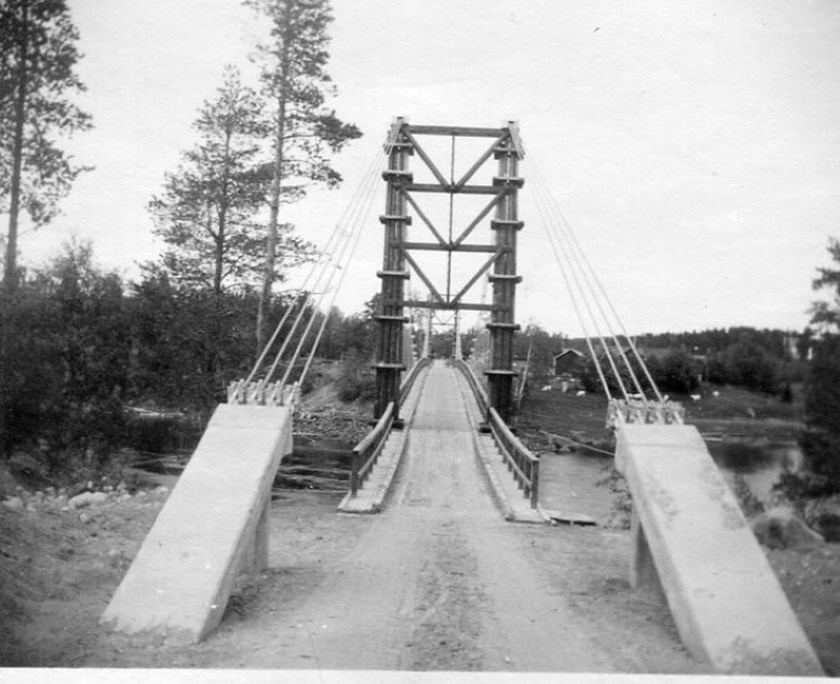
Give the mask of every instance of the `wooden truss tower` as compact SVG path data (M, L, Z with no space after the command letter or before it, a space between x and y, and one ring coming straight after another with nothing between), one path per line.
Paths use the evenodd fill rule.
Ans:
M506 421L510 418L513 382L513 336L519 326L514 322L516 284L521 281L516 268L517 233L524 226L518 217L518 191L524 180L518 176L518 165L524 154L517 126L513 121L500 128L484 128L411 125L399 117L392 126L387 140L388 168L383 174L387 187L385 214L379 218L384 228L383 268L377 274L381 280L381 307L378 315L379 327L375 415L380 416L392 400L398 412L400 376L404 369L403 329L407 320L405 306L443 310L476 310L490 312L490 360L485 372L490 403ZM453 139L461 137L490 139L489 147L459 179L445 177L418 141L425 136L447 136ZM458 196L485 195L488 202L469 223L446 236L425 214L419 196L427 193L441 193L448 196L451 204ZM459 253L484 253L488 258L458 292L450 292L450 279L453 256ZM447 252L447 288L436 287L412 254L421 251ZM465 297L472 287L486 272L492 285L492 303L467 302ZM428 301L406 299L405 283L409 276L409 267L427 287L431 296ZM436 183L416 183L409 167L409 158L416 155L426 165ZM497 161L497 171L489 185L471 183L479 170L492 157ZM409 240L407 229L412 223L409 207L425 227L431 239L424 241ZM495 237L489 245L465 241L487 219Z

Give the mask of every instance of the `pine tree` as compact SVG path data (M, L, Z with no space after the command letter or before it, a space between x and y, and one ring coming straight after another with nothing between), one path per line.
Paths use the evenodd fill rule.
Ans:
M163 194L150 202L150 210L155 221L155 234L167 244L159 268L175 282L189 287L210 288L218 297L226 287L245 289L258 283L262 242L256 216L264 200L268 179L258 168L259 140L265 135L266 123L261 114L263 103L254 91L242 84L238 70L228 66L216 98L203 104L194 125L200 136L200 141L183 155L177 173L167 174Z
M59 200L67 194L74 180L84 168L74 164L71 158L57 146L54 138L90 128L90 117L66 98L68 94L85 90L73 69L80 57L75 45L79 37L64 0L5 0L0 6L0 210L9 214L4 281L5 291L14 293L17 283L17 240L21 211L26 211L35 227L46 224L57 214Z
M263 93L272 104L271 179L268 195L269 219L265 244L265 259L257 325L258 352L266 341L266 316L276 276L280 203L298 200L304 195L307 182L317 182L334 188L342 181L341 176L330 164L327 154L339 152L347 141L360 137L361 133L355 125L343 123L331 110L325 108L326 97L335 93L325 68L328 60L328 26L333 18L328 0L245 0L245 5L267 16L271 24L270 41L258 48Z
M820 276L812 281L813 290L827 290L832 291L833 298L832 302L820 301L812 303L810 311L812 324L825 331L837 332L840 327L840 268L836 267L821 267L817 269ZM840 265L840 241L836 238L830 238L827 250L835 264Z
M816 486L811 482L812 494L840 493L840 336L837 331L840 325L840 243L836 238L830 238L828 249L835 266L818 268L819 277L812 282L814 290L829 289L833 295L833 302L817 301L811 307L811 323L822 329L821 339L815 344L813 359L810 364L805 390L805 404L806 420L809 429L805 432L801 443L810 469L822 479Z

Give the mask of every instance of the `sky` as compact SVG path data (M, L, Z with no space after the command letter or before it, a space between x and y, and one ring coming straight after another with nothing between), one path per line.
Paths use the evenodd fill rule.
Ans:
M546 237L531 191L536 173L545 181L630 333L681 331L741 325L801 330L807 323L817 266L828 266L827 237L840 234L840 3L833 0L695 0L689 3L648 0L333 0L329 71L339 92L327 104L365 133L334 160L346 180L340 191L316 191L286 214L306 237L320 245L352 202L396 115L418 124L496 127L517 120L526 151L520 209L518 319L573 336L582 332L554 261L548 257ZM203 101L214 97L225 64L238 64L248 77L254 70L248 59L266 29L252 11L231 0L69 0L72 16L81 34L78 73L89 90L77 100L93 117L95 128L64 144L80 162L97 166L77 181L60 217L44 229L24 231L19 241L23 263L42 264L71 236L92 240L99 264L137 278L137 264L160 253L146 206L197 136L191 126ZM378 289L382 233L376 216L384 211L384 181L349 277L336 303L351 314Z

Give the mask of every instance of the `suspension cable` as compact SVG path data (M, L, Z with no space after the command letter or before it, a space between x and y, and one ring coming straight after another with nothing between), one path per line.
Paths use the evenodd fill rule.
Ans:
M274 362L263 378L264 382L268 382L276 370L279 361L285 353L289 342L300 325L301 317L311 305L312 297L311 289L317 289L330 265L335 260L334 253L341 250L341 242L346 233L342 228L358 211L360 196L363 192L357 189L350 203L345 207L341 217L334 227L321 251L327 258L314 261L299 290L298 294L289 304L245 382L250 383L262 367L270 351L293 312L297 309L297 315L291 330L287 334ZM372 179L376 178L378 168L381 166L383 152L380 150L364 175L359 187L368 195ZM314 276L314 284L310 284Z
M648 382L658 401L662 402L663 398L639 352L635 343L625 328L624 324L602 282L598 276L586 254L583 250L574 231L552 195L548 196L554 210L554 213L564 228L570 242L580 257L590 275L589 284L593 283L597 286L603 300L608 306L613 318L627 342L630 349L639 366L643 371ZM619 346L619 350L630 373L639 394L644 395L640 384L623 348ZM603 313L604 318L614 338L618 339L613 331L607 315ZM593 296L601 309L600 300L593 291Z
M582 281L587 285L590 295L594 295L586 273L582 267L578 254L573 250L566 248L563 252L569 265L574 280L587 311L594 326L606 358L611 368L622 395L626 401L630 397L608 343L605 339L590 302L594 301L604 319L604 313L596 296L587 297ZM553 213L550 198L550 194L535 162L534 161L534 175L536 182L536 187L547 206L549 221L544 224L550 235L554 235L559 244L564 234L557 230L557 224L552 215ZM620 341L613 334L612 339L617 349L621 349ZM612 331L607 320L607 328ZM551 228L555 228L552 234Z
M303 382L309 371L317 349L333 310L337 295L341 289L348 272L349 268L343 268L337 284L333 290L333 294L326 312L323 318L315 339L313 343L308 357L300 376L299 382ZM347 258L347 264L352 263L357 248L359 244L362 233L361 227L367 222L369 213L372 206L372 202L368 202L366 211L356 230L356 234L349 254Z
M340 230L341 244L333 258L331 266L325 265L319 274L314 287L318 290L317 301L309 292L301 305L296 318L266 376L267 381L273 376L286 350L306 315L310 313L310 318L288 363L281 385L285 385L296 361L314 324L314 319L326 294L329 290L336 272L342 268L348 246L351 242L354 230ZM352 214L345 223L356 224L365 204L369 205L377 175L377 169L381 161L381 152L372 164L363 181L363 191L356 194Z
M563 258L558 255L563 254L575 285L603 350L604 355L610 366L617 381L622 395L626 398L627 392L617 368L608 344L605 340L596 316L584 291L581 281L580 265L569 251L559 249L561 240L559 234L551 230L553 223L550 217L550 207L546 200L547 193L544 189L541 178L535 173L538 193L543 209L548 218L543 223L558 261ZM596 364L598 363L598 357L591 345L591 336L585 328L585 334L590 351ZM605 386L605 391L609 396L609 388L604 376L601 381ZM585 326L583 317L579 315L580 325ZM569 288L570 296L574 297L574 289ZM567 272L560 263L562 273Z
M332 283L339 270L343 276L354 251L353 247L357 244L363 223L360 219L347 234L347 238L343 243L341 249L335 260L334 266L330 271L323 289L319 294L317 306L312 306L311 314L304 330L300 337L296 348L291 357L281 381L281 386L285 386L288 382L296 361L300 355L316 320L317 312L327 293L331 291ZM338 286L332 292L334 301L338 291ZM329 316L329 310L324 316L324 321ZM272 371L280 357L279 356L272 367ZM316 345L312 345L313 352Z
M283 327L286 323L297 302L308 293L308 284L316 270L320 262L316 258L304 279L298 293L286 309L281 319L275 328L269 340L265 346L245 381L246 384L250 383L263 364L270 350L273 346ZM331 233L324 247L324 253L328 253L340 232L337 225Z
M540 194L535 194L536 205L549 241L550 246L557 262L571 300L584 333L585 339L598 374L607 397L611 399L612 395L599 359L593 347L590 334L579 305L577 297L566 270L563 266L555 236L550 231L548 218L545 214L545 209L543 198Z
M564 253L573 278L598 335L608 361L625 399L629 397L609 347L600 332L600 327L589 304L590 299L594 302L635 388L643 403L647 406L648 400L638 377L606 310L602 304L603 300L628 343L631 352L645 376L657 399L661 403L663 399L635 344L628 334L612 301L582 248L574 232L551 194L535 160L531 158L536 184L535 198L556 259L560 262L557 246L561 238L567 247ZM603 385L609 397L609 390L597 357L591 344L589 332L586 328L574 291L562 267L562 272L579 320L584 329L588 345ZM581 279L585 284L590 296L586 295Z

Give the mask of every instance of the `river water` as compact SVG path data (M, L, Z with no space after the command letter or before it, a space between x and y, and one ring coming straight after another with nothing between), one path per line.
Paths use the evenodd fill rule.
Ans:
M541 502L545 508L572 511L588 515L603 524L609 519L612 504L607 486L595 484L606 479L613 461L611 457L584 450L564 453L544 452L541 461ZM772 443L728 440L724 441L710 441L706 445L727 482L734 491L736 475L742 476L753 495L764 504L771 499L773 485L778 481L787 460L794 470L801 466L802 454L797 444L793 442Z
M786 463L794 472L802 467L803 455L799 446L794 442L765 443L745 442L716 442L707 442L710 453L729 484L733 486L736 474L741 474L751 491L764 504L771 498L773 485L778 482ZM741 460L727 458L727 451L732 452L732 444L744 444L757 456L745 463Z

